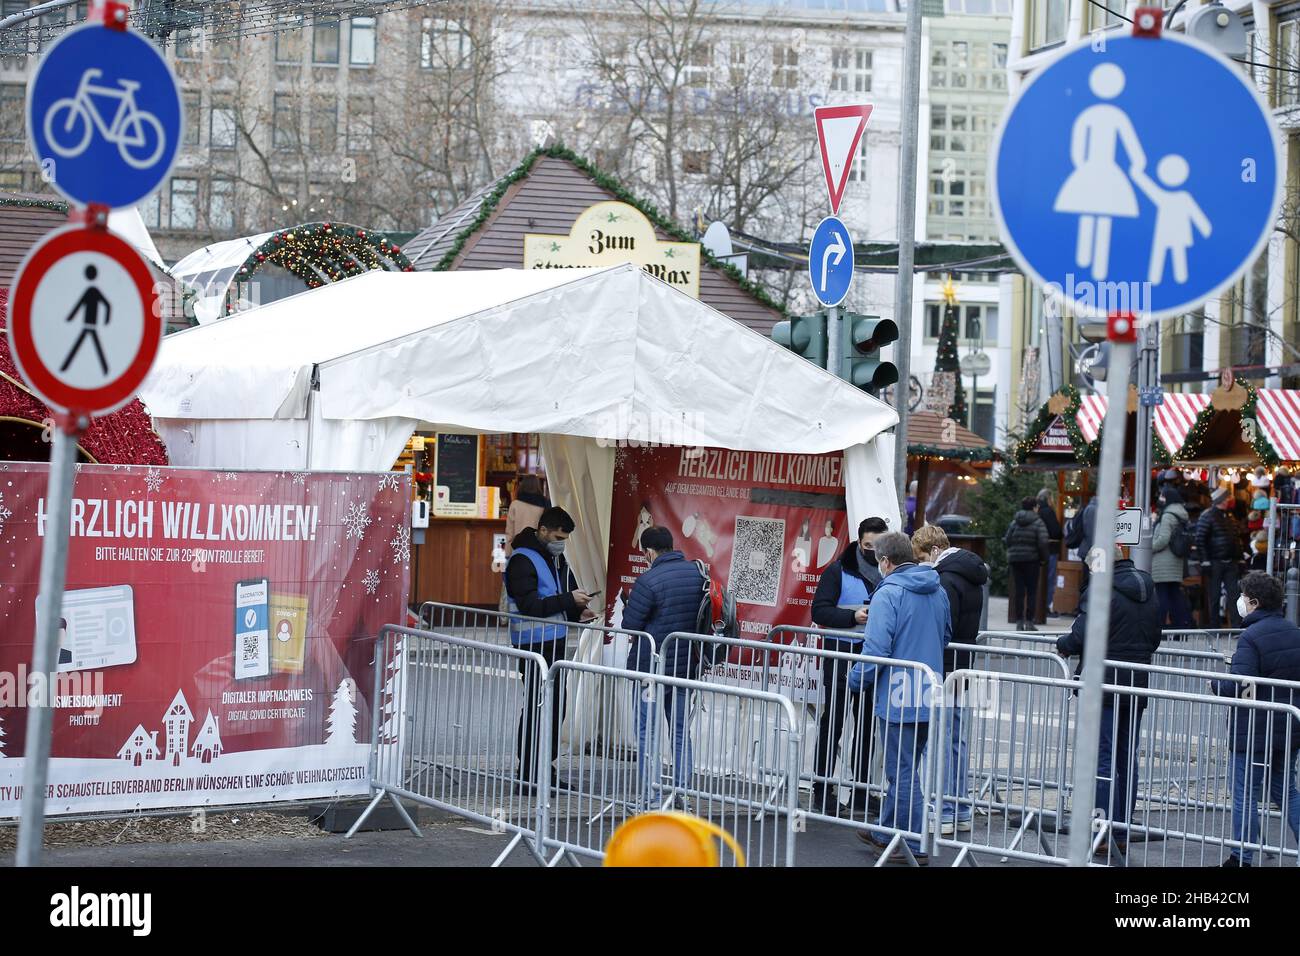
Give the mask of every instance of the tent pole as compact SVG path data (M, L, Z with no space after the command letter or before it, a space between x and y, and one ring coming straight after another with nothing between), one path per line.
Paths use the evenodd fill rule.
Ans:
M314 435L315 400L316 394L319 390L319 365L313 364L311 374L311 378L307 403L307 431L304 470L310 471L312 466L313 441Z

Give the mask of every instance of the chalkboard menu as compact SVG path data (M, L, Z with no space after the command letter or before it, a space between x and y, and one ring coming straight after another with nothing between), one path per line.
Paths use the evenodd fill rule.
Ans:
M434 487L434 515L449 517L475 517L478 513L478 495L480 452L480 437L476 435L438 433L436 440Z

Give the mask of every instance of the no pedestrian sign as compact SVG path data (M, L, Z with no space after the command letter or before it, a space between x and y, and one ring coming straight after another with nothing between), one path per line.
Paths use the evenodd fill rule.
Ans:
M105 414L129 402L150 370L158 352L163 328L153 276L145 262L128 243L106 230L70 227L52 232L26 256L14 281L8 333L12 353L21 375L39 397L53 408L75 414Z

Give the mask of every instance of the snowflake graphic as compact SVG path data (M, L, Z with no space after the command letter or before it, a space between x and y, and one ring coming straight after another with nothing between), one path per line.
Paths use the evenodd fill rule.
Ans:
M390 541L390 546L393 550L393 563L409 563L410 557L410 529L403 526Z
M346 537L360 540L363 536L367 527L372 523L372 519L367 512L367 504L350 504L342 522L346 530Z
M3 533L5 520L12 516L12 512L4 506L3 493L0 491L0 533Z
M305 480L307 476L307 472L294 472L292 475L293 484L305 485Z
M145 478L145 483L149 492L154 493L158 492L164 480L159 468L150 467L147 472Z
M639 478L636 472L632 472L627 479L627 486L632 494L636 493L639 487Z
M396 491L399 489L399 482L397 473L389 473L380 477L378 489L381 492L387 488Z
M615 462L615 467L617 471L621 471L626 467L628 456L627 449L620 444L616 449L614 458Z
M232 472L226 472L223 477L227 481L236 481L238 477L236 473Z
M376 594L380 581L380 576L378 570L372 569L365 572L363 579L363 584L367 594Z

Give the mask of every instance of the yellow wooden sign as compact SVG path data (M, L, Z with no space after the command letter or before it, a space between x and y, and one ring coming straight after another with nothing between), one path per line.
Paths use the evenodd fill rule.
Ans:
M593 267L629 262L639 265L647 272L695 298L699 298L700 245L695 243L659 241L651 222L634 207L620 202L608 201L594 204L579 215L568 235L527 234L524 238L524 268L535 269Z

